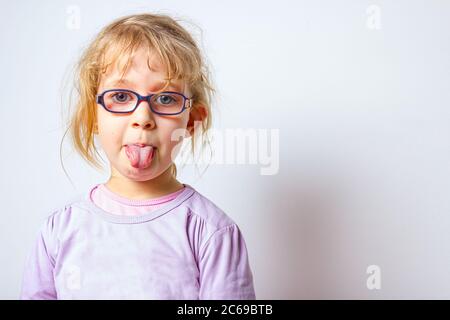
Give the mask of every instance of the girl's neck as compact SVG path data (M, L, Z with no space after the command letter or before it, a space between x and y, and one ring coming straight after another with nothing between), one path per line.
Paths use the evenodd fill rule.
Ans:
M111 177L109 179L105 184L108 189L122 197L134 200L141 200L158 198L177 191L185 187L171 174L171 169L170 167L159 176L151 180L145 181L134 181L122 176L117 171L112 169Z

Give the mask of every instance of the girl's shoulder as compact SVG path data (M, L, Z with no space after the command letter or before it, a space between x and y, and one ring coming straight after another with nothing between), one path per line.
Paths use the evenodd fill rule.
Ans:
M233 225L236 225L235 221L220 207L212 200L197 190L189 186L194 191L191 197L190 197L185 201L184 206L188 207L191 215L201 220L206 224L216 230Z
M41 231L45 231L46 233L51 234L55 233L57 230L64 229L64 227L69 225L73 219L73 211L75 207L76 209L76 204L82 202L84 198L84 194L78 194L66 200L65 201L54 206L45 216Z

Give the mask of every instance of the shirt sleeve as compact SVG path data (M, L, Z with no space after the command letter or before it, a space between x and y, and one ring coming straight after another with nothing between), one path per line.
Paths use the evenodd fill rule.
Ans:
M236 224L233 224L218 230L213 234L200 251L199 265L200 275L200 286L199 299L214 300L256 300L252 272L250 268L247 250L244 238Z
M52 245L49 240L50 233L52 228L51 217L50 217L41 229L34 244L33 248L28 256L23 275L20 299L25 300L48 300L57 299L57 295L55 289L53 273L55 261L51 253L51 249Z

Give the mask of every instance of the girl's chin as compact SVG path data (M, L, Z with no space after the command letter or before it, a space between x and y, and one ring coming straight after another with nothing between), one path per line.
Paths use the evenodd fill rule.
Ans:
M151 168L143 168L145 169L137 168L132 167L134 166L128 165L124 170L124 176L132 180L139 181L145 181L153 179L157 176L156 171Z

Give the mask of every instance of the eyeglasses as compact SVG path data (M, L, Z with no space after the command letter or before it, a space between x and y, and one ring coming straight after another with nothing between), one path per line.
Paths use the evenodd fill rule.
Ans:
M192 98L186 98L183 94L176 92L168 91L147 95L149 96L143 96L131 90L123 89L110 89L96 96L96 102L102 105L105 110L114 113L128 113L133 112L142 101L148 101L151 111L160 115L176 115L181 113L185 110L192 107ZM186 107L186 101L189 101L188 107Z

